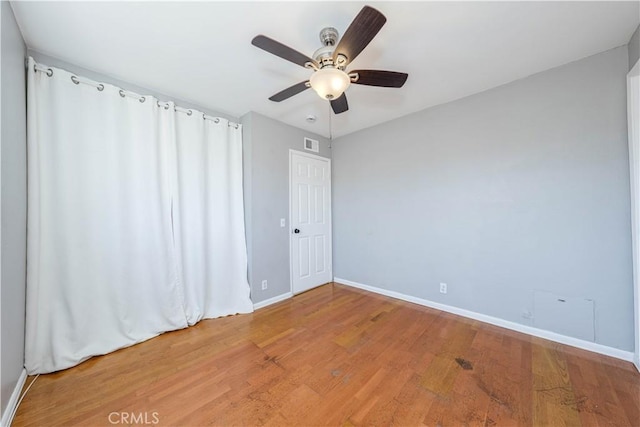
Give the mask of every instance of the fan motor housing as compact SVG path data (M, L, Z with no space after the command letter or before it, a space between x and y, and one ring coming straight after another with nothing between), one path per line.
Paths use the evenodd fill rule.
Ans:
M313 55L313 59L320 65L320 69L326 66L333 66L333 58L334 46L323 46L315 51Z
M339 35L337 29L330 27L324 27L319 34L319 38L323 45L323 46L315 51L312 58L317 62L320 68L328 67L334 67L343 70L345 61L338 60L336 64L334 64L333 55Z

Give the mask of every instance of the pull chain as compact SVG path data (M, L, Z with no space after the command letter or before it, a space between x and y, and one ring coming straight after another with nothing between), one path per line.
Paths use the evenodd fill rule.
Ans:
M330 102L329 104L329 149L331 149L332 135L332 110Z

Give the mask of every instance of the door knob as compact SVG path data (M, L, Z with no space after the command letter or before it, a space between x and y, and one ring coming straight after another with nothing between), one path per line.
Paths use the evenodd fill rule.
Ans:
M297 234L301 233L300 232L300 230L296 228L295 230L294 228L294 233Z

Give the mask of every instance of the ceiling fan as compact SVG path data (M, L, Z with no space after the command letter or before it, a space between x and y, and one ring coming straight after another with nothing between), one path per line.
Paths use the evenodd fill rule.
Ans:
M328 27L321 30L320 37L323 46L314 52L313 59L289 47L263 35L256 36L251 43L255 46L275 55L299 65L314 70L309 80L298 83L277 93L268 99L279 102L289 98L311 87L317 92L319 96L330 101L334 113L339 114L348 110L348 103L344 92L351 83L364 85L395 88L399 88L403 86L409 74L399 72L379 70L356 70L347 72L346 67L355 59L377 34L385 23L386 19L384 15L372 7L365 6L357 15L338 42L338 31L334 28Z

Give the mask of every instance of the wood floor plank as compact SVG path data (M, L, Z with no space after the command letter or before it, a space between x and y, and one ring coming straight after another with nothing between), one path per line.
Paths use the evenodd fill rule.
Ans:
M462 358L472 343L476 333L476 330L461 323L455 325L449 338L444 344L439 352L429 365L423 374L423 379L422 386L442 397L448 397L453 387L456 378L463 369L456 360Z
M110 426L115 413L118 424L139 425L157 419L159 426L312 425L387 425L408 426L433 425L537 426L560 425L585 426L606 425L635 426L640 418L640 375L630 363L572 348L458 316L336 284L329 284L249 314L202 321L191 328L170 332L134 346L94 358L66 371L40 376L23 401L14 420L14 426Z
M550 346L546 345L541 345L533 347L533 372L534 410L534 425L540 425L551 419L557 424L571 426L580 424L579 414L574 405L576 401L576 396L571 383L563 354Z

